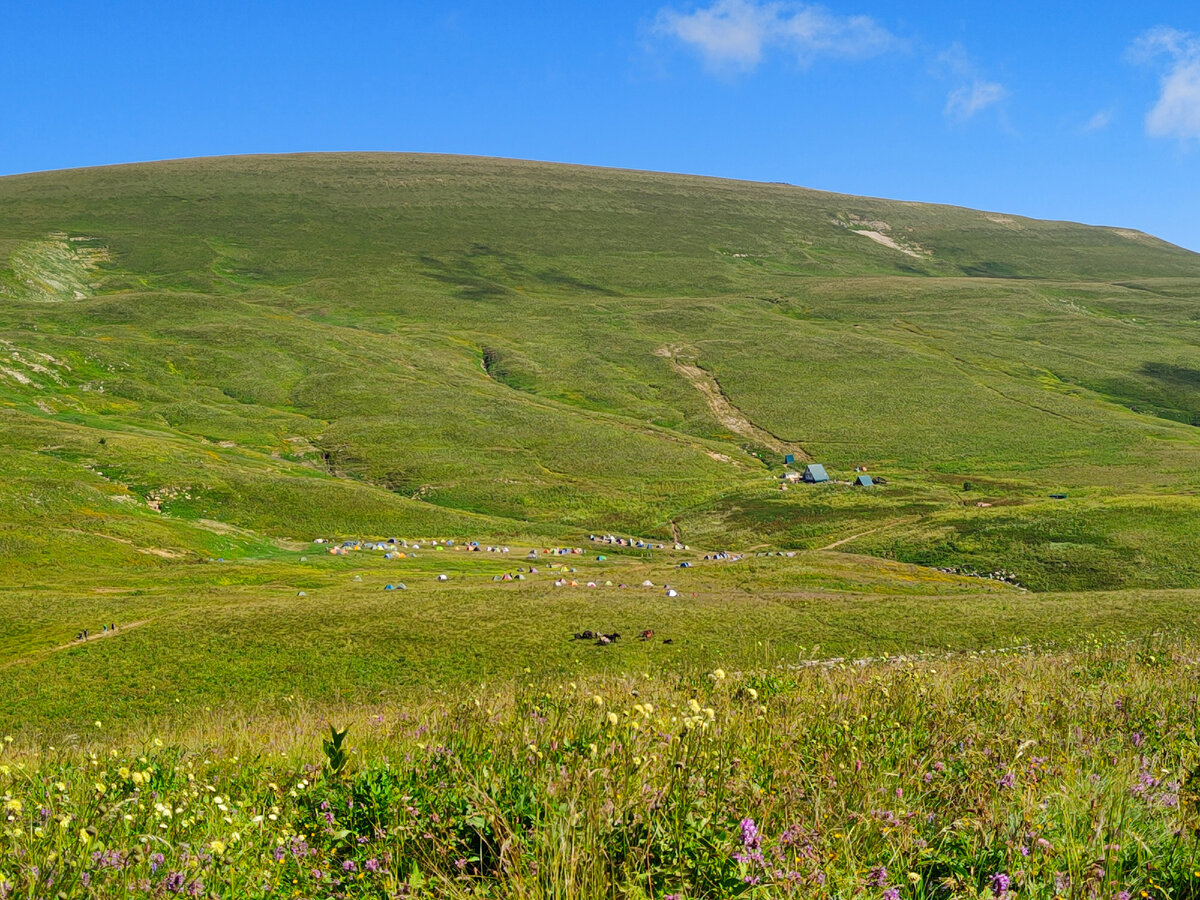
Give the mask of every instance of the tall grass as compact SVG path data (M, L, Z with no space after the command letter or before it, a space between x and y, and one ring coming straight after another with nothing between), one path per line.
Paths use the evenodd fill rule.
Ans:
M284 717L202 718L164 741L152 733L106 736L103 720L73 750L7 745L0 759L0 896L202 896L627 898L838 897L1186 898L1200 896L1197 843L1197 645L1162 641L1090 645L1059 653L976 656L852 666L771 667L738 673L715 669L652 677L635 673L565 683L535 679L484 695L454 694L414 707L298 707ZM329 721L350 728L350 763L339 773L319 749Z

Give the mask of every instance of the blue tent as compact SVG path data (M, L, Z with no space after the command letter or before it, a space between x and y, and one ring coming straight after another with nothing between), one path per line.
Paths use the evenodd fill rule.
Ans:
M874 482L870 476L866 474L861 474L856 477L854 484L857 486L874 486Z
M795 460L793 454L786 454L784 460L785 464L793 464Z
M810 483L828 482L830 479L822 464L810 464L805 467L803 474L803 482Z

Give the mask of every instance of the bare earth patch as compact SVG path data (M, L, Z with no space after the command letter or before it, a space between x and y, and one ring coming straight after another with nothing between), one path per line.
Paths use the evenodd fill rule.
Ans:
M712 413L721 424L731 431L783 455L793 454L797 459L810 460L810 456L799 444L785 441L756 425L743 415L739 409L730 402L713 376L699 366L683 361L677 356L678 348L663 347L656 350L655 354L668 359L673 369L689 381L692 385L705 399Z

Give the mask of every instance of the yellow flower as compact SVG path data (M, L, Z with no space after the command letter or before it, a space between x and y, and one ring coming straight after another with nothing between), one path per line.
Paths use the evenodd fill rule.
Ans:
M599 695L594 695L592 699L593 703L598 706L604 706L604 699Z
M747 693L752 701L756 701L758 698L758 693L755 689L751 688L747 688Z
M18 799L14 798L7 801L4 809L18 813L22 812L22 802Z
M123 766L118 769L119 776L123 779L128 779L130 776L130 770L126 767Z
M213 853L219 855L223 854L226 848L224 842L218 839L211 842L209 846Z
M719 668L711 672L711 676L714 680L718 681L725 680L726 674L723 669Z
M610 724L614 726L618 724L618 716L616 712L611 711L607 714L607 718Z

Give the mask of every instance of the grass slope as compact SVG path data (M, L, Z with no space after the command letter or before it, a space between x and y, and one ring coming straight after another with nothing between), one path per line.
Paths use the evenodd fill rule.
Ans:
M53 739L89 721L106 705L126 724L223 703L272 703L294 691L325 700L511 678L530 665L557 674L759 661L766 647L785 655L963 648L1153 629L1193 619L1200 578L1192 539L1200 512L1200 257L1136 232L730 181L500 160L392 154L332 154L180 161L0 178L0 648L3 722ZM491 580L521 560L453 555L395 563L316 556L313 537L476 538L541 549L610 530L701 548L681 554L580 556L575 577L660 585L655 591L553 588L553 574L501 586ZM867 491L841 483L779 490L787 450L823 462L842 483L861 465L887 482ZM569 632L590 627L669 634L675 643L598 648L569 642ZM671 569L716 548L801 551L723 566ZM126 627L114 638L73 647L75 632L115 621ZM1019 587L936 571L1005 572ZM383 595L384 582L408 579L408 593Z

